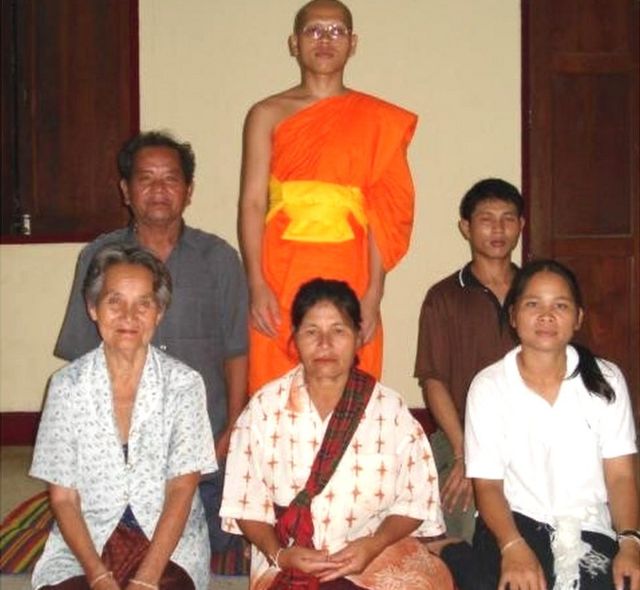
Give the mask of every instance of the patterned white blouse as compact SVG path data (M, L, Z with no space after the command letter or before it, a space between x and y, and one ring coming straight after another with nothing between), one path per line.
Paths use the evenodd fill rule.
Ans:
M403 515L423 521L414 536L436 536L445 532L440 505L437 474L429 443L421 427L413 417L399 394L377 382L362 419L334 475L321 493L312 500L311 508L314 525L314 547L336 552L350 541L373 533L388 515ZM330 415L321 420L304 386L303 370L300 365L280 379L270 383L254 395L238 420L232 435L228 458L221 515L223 529L239 534L237 518L275 524L274 504L286 507L305 484L329 422ZM251 577L253 584L269 567L266 557L253 547Z
M209 473L217 470L213 440L207 413L204 384L199 374L182 363L150 346L135 400L128 443L128 462L125 458L113 410L111 388L103 347L100 346L54 374L51 380L38 433L30 475L60 486L76 489L80 495L83 515L96 549L100 552L129 504L146 537L151 538L163 507L166 483L172 478L194 472ZM171 558L191 576L197 590L207 589L209 580L209 544L202 506L196 492L184 532ZM34 589L83 574L82 568L62 537L56 524L48 539L43 553L34 570L32 581Z

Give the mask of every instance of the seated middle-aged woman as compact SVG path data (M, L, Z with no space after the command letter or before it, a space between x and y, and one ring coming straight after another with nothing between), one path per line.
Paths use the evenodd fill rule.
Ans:
M361 314L357 296L345 282L315 278L301 287L295 297L291 313L293 332L291 345L296 347L301 365L257 391L238 420L231 438L221 514L224 529L245 535L252 544L250 589L346 589L355 588L407 590L411 588L449 590L453 584L445 565L413 536L436 537L444 533L435 466L425 433L411 415L401 396L356 368L356 352L361 341Z
M616 365L595 357L587 348L571 343L585 315L579 285L572 271L553 260L539 260L525 264L516 276L506 302L520 345L498 362L480 372L473 381L468 395L465 437L467 475L473 479L479 516L474 539L475 560L487 575L485 584L472 579L473 590L481 588L520 590L610 590L640 590L640 543L635 431L629 396L623 375Z
M136 246L112 245L98 252L88 268L83 291L90 317L96 322L103 344L55 373L51 379L36 442L30 474L48 482L51 504L56 522L32 576L33 588L112 590L205 590L209 581L209 544L202 506L196 491L201 474L216 471L214 446L206 408L205 391L200 374L148 344L171 298L171 278L163 264L147 251Z

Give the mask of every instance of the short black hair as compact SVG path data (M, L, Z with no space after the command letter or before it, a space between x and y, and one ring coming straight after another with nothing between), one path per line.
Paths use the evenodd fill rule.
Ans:
M193 181L195 170L195 156L191 144L187 142L178 142L169 132L152 130L152 131L143 132L131 138L124 143L118 155L117 160L118 168L121 178L128 182L131 180L136 155L141 149L149 147L166 147L175 150L178 154L184 179L187 185L191 185Z
M297 12L294 19L294 33L300 33L304 26L307 15L307 11L315 4L320 3L328 3L333 4L337 7L340 8L343 13L344 23L349 31L353 31L353 17L351 11L344 3L339 0L311 0L302 6Z
M300 287L293 300L291 311L291 322L294 333L299 329L306 314L312 307L318 303L326 301L334 305L344 318L350 322L355 330L359 332L362 321L360 305L357 295L349 285L344 281L316 278L305 283Z
M483 201L488 200L495 199L514 204L517 210L518 216L522 217L524 210L524 200L518 189L513 185L506 181L498 178L487 178L476 183L469 189L460 202L459 210L460 218L469 221L478 204Z

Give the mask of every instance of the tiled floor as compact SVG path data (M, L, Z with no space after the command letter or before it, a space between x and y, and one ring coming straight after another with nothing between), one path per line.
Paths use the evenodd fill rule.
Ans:
M40 481L29 478L27 472L30 463L32 447L6 447L0 447L0 515L3 519L7 513L21 502L43 489L44 484ZM245 590L249 587L247 577L216 577L212 578L209 586L210 590ZM20 575L14 576L0 575L0 590L27 590L31 588L28 575Z

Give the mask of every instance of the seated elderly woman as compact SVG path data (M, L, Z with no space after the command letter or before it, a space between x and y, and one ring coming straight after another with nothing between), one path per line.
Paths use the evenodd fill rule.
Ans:
M401 396L355 367L361 320L358 297L345 282L317 279L302 285L294 300L292 310L293 341L302 364L255 394L238 421L232 435L221 514L224 529L243 534L252 542L251 589L319 588L432 589L445 590L453 586L447 567L413 536L432 537L441 536L444 530L440 507L436 471L427 439L420 425L413 419Z
M150 253L135 246L110 246L97 253L88 270L84 286L86 304L104 342L99 346L52 376L41 420L30 474L49 483L50 500L56 523L33 573L33 588L112 590L179 589L206 589L209 581L209 544L202 506L196 491L201 473L216 471L214 447L206 409L205 392L201 376L185 365L148 345L171 297L171 279L165 267Z

